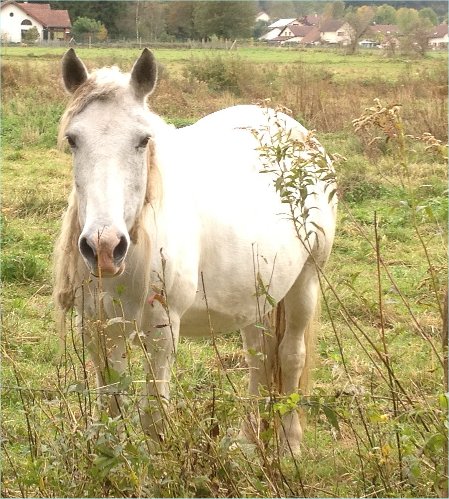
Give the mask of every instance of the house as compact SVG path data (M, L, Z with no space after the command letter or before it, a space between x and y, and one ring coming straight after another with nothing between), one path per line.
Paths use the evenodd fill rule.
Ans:
M372 39L378 42L382 48L387 49L396 49L399 45L399 29L397 25L383 24L375 24L368 28L365 34Z
M323 17L317 14L313 14L311 15L307 15L300 19L301 24L305 25L306 26L318 26L321 22Z
M262 11L258 13L255 19L256 22L262 21L263 22L269 22L270 20L270 16L266 13Z
M367 48L376 48L380 46L377 41L369 39L364 39L360 41L359 40L358 44L360 47Z
M329 19L323 21L319 27L321 35L321 42L334 45L348 45L351 40L351 34L353 30L349 24L343 20L339 20Z
M278 37L279 37L281 33L287 26L292 25L300 25L300 21L294 18L290 18L288 19L280 19L274 22L268 26L269 31L264 35L259 38L259 40L264 41L272 41Z
M279 19L268 26L269 29L282 28L284 28L289 25L294 24L300 24L299 20L295 18L289 18L287 19Z
M369 32L375 35L394 36L398 36L399 32L399 29L397 25L385 24L374 24L368 28Z
M39 34L39 41L61 40L61 41L70 39L71 35L71 22L67 10L52 10L49 4L34 4L26 2L20 3L13 0L7 0L1 4L0 10L1 38L3 43L19 43L23 41L23 37L28 30L35 26Z
M441 24L432 28L430 33L429 40L429 44L433 49L440 48L447 48L448 44L448 24Z
M311 26L312 29L304 36L300 42L301 44L306 46L315 45L319 45L321 42L321 35L320 30L318 26Z
M319 26L311 23L319 22L320 17L315 15L300 19L284 19L277 21L269 26L271 30L259 39L262 40L283 45L287 43L299 43L303 45L316 45L321 43L345 45L350 44L352 28L345 20L323 20Z
M278 42L282 45L286 43L301 43L304 38L312 31L316 31L316 27L312 26L292 25L288 25L280 32L279 36L270 41L274 42Z

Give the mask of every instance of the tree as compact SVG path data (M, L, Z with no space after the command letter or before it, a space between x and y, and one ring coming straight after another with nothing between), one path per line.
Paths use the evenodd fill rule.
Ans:
M395 25L397 22L396 9L390 5L384 4L376 8L374 19L375 24L390 24Z
M127 10L136 2L110 1L93 1L91 2L75 0L73 1L55 1L50 4L54 9L64 9L68 10L70 17L72 21L80 17L85 17L99 21L104 25L109 35L113 37L117 37L121 34L119 26L121 20L126 14Z
M175 38L183 41L197 38L194 26L193 17L194 19L194 3L190 1L172 1L167 4L166 17L166 25L167 33Z
M257 21L253 29L253 33L252 34L253 38L257 39L261 37L262 35L268 31L268 25L271 23L262 20L258 20L260 21Z
M194 10L194 27L195 31L200 38L209 38L214 35L223 39L248 38L251 36L256 12L256 6L255 2L241 1L210 1L208 2L196 2Z
M24 32L22 36L22 41L26 43L30 43L32 44L36 42L40 37L39 31L38 30L36 26L34 26Z
M400 33L400 42L402 52L407 54L416 53L423 56L428 49L429 36L432 25L431 21L425 16L421 17L416 9L402 8L397 11L398 25Z
M295 4L302 2L284 1L266 1L261 3L261 8L271 16L269 17L273 19L286 18L295 18L297 15Z
M165 15L166 5L159 2L140 2L138 8L136 16L138 27L139 36L143 39L150 41L158 40L166 34L166 26Z
M348 13L346 14L345 19L351 27L350 38L350 43L348 47L348 54L354 54L358 46L358 42L366 32L370 25L375 15L375 11L373 7L366 6L362 6L356 9L350 9Z
M345 10L345 5L343 1L337 0L338 1L327 3L324 8L323 15L323 16L330 19L339 19L343 18Z
M432 25L429 19L418 17L413 24L408 26L408 32L401 35L401 49L403 53L408 54L413 53L418 54L423 57L429 48L429 42L430 32Z
M95 40L102 40L106 39L107 35L107 31L104 25L100 22L90 18L84 17L80 17L72 24L72 32L75 38L80 38L85 40L90 37Z
M412 30L414 26L415 26L419 19L418 11L416 9L403 7L397 11L397 21L400 33L404 35L408 35Z
M434 26L438 24L438 17L434 10L429 7L427 7L420 10L419 10L418 14L421 19L426 19Z

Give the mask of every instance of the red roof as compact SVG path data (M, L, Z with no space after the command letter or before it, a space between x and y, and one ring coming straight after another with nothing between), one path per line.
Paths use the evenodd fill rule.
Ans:
M430 32L430 38L443 38L447 33L448 35L448 25L446 24L441 24L433 27Z
M288 25L279 35L281 38L287 36L283 33L288 29L293 33L294 37L304 37L312 28L313 30L313 26L292 25Z
M386 34L384 35L391 34L397 34L399 33L399 29L397 25L385 24L376 24L369 27L369 31L373 32L374 34L379 33Z
M312 28L301 41L302 44L309 44L313 43L318 42L321 40L321 36L319 28L316 26L312 26Z
M321 22L322 18L323 17L317 14L312 14L314 15L306 15L302 20L302 22L306 25L313 26L317 26Z
M57 28L55 27L64 28L71 27L71 21L67 10L52 10L49 4L45 4L21 3L13 1L11 2L6 2L2 3L2 7L7 4L13 4L20 8L28 15L32 17L46 28Z
M313 26L302 26L292 25L290 28L293 34L297 37L303 37L307 35L313 28Z
M320 31L323 32L335 32L339 30L345 23L345 21L343 20L327 19L329 20L324 20L324 21L320 26Z

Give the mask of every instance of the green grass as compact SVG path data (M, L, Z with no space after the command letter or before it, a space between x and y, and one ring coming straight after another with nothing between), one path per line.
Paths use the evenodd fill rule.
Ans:
M294 496L327 497L437 497L444 487L447 403L443 385L440 302L447 283L447 161L415 139L408 140L406 157L399 155L393 142L370 145L371 136L356 135L350 121L361 115L374 96L393 103L400 97L414 97L410 105L403 102L407 132L418 135L433 123L412 112L415 107L427 114L441 112L440 133L447 132L446 99L438 93L447 56L435 53L422 61L412 61L411 71L426 71L433 75L423 86L414 77L404 81L404 60L383 60L374 52L347 58L332 52L241 48L237 55L276 75L275 98L295 101L281 71L272 66L278 58L296 73L305 89L294 112L304 117L330 152L337 152L348 158L337 166L341 200L335 246L326 274L312 396L301 401L309 413L301 459L279 458L271 442L265 451L233 445L239 422L249 403L245 400L247 371L238 335L221 336L216 340L225 371L210 341L181 341L173 384L172 430L157 452L151 452L139 424L135 403L143 377L139 348L132 349L129 377L121 381L131 393L131 405L125 415L128 437L120 429L121 424L95 412L93 368L88 359L84 364L79 336L69 328L68 350L61 352L53 316L51 293L51 252L71 185L70 156L54 149L58 118L68 100L56 79L62 49L2 47L6 71L3 80L2 172L3 176L2 237L3 318L2 323L2 496L7 497L28 496L105 497L222 497L226 496L259 497ZM153 106L174 124L183 125L208 112L232 103L256 100L263 89L263 74L253 73L253 86L236 79L240 97L228 89L211 91L206 83L182 76L197 58L216 58L216 51L180 51L157 49L156 54L166 67ZM130 65L138 50L80 49L90 65L120 59L124 67ZM264 437L268 443L273 431L272 408L261 401L260 410L269 425ZM317 72L336 74L333 83L318 83ZM235 394L229 380L238 388Z
M203 58L212 57L219 54L223 57L238 57L259 64L303 64L318 67L320 71L329 72L339 81L357 80L368 81L373 78L379 78L386 79L393 83L405 72L417 75L437 68L447 60L446 54L442 52L430 52L425 59L413 59L401 57L391 59L384 56L381 51L363 51L353 56L349 57L339 50L307 49L293 49L262 47L242 47L235 51L229 51L217 49L181 49L157 48L153 50L158 61L163 65L174 66L184 63L193 58ZM77 53L83 60L95 62L104 65L117 64L121 67L127 67L133 62L139 52L139 48L76 48ZM12 60L51 61L57 63L67 49L63 47L7 47L3 46L0 51L3 60L8 61Z

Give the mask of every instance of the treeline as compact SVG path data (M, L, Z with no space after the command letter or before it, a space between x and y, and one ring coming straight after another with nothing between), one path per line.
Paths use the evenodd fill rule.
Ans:
M213 36L229 39L238 38L250 38L253 34L255 18L259 8L258 1L177 1L155 2L142 1L128 2L105 1L96 2L63 1L54 3L54 8L67 9L74 25L78 18L91 19L103 24L107 30L109 37L113 39L139 39L164 41L181 40L196 40L207 39Z
M98 40L111 39L119 39L155 41L169 41L206 40L213 37L228 39L259 37L264 31L268 23L255 22L257 12L265 11L271 19L301 17L316 13L333 19L348 18L362 6L369 6L372 14L369 21L379 24L397 24L405 12L414 13L426 18L433 25L447 20L447 2L386 2L382 4L370 1L364 3L336 1L331 2L313 1L278 1L274 0L246 1L161 1L155 2L143 0L131 2L112 1L82 2L74 0L53 2L53 8L68 9L73 25L73 33L75 37L83 38L89 35Z

